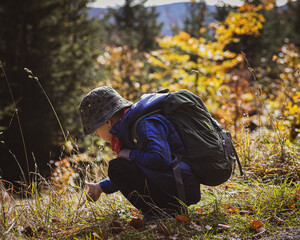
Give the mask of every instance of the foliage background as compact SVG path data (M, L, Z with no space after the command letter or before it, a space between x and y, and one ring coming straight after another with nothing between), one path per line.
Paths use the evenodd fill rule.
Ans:
M205 102L215 118L233 134L245 165L254 161L250 154L251 140L247 147L243 147L245 137L257 142L278 141L280 150L273 161L291 162L293 158L289 147L299 152L300 105L299 74L300 5L298 1L288 1L287 5L279 9L272 0L258 1L247 1L240 7L225 5L219 5L213 17L214 21L207 25L205 19L212 16L207 15L205 1L190 1L182 29L173 25L173 36L161 36L162 25L157 22L158 15L155 8L145 8L145 1L126 0L119 9L109 9L107 13L99 19L88 17L88 0L53 0L43 1L29 0L25 2L0 0L0 56L2 65L7 75L14 97L24 134L30 171L35 171L35 162L43 176L49 176L49 163L57 161L83 153L99 164L106 162L113 156L104 144L93 136L83 139L77 108L82 97L93 88L104 85L112 86L124 97L134 102L145 92L152 92L164 88L168 88L173 91L185 88L199 95ZM1 72L0 91L0 112L1 140L0 149L2 177L9 180L19 180L21 174L17 161L24 170L27 166L16 113L3 72ZM38 84L23 71L25 67L33 71L49 96L67 135L65 140L50 106ZM84 161L84 157L81 157L75 161Z

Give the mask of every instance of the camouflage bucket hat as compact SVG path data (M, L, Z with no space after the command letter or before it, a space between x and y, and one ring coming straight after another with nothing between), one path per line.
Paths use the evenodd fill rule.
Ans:
M88 135L96 131L96 129L102 125L110 119L116 112L132 105L132 103L127 100L123 98L111 87L104 86L95 89L90 92L85 96L80 104L79 108L79 112L81 120L83 127L84 135Z

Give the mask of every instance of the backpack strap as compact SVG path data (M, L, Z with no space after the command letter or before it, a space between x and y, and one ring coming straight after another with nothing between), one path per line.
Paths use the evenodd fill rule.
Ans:
M223 129L220 133L222 137L222 141L224 149L225 155L227 157L234 162L234 166L233 173L234 173L236 163L237 161L239 168L241 177L243 175L244 175L240 161L237 153L234 147L233 146L232 140L230 138ZM235 159L232 155L233 152L235 156Z
M235 148L234 147L231 139L226 133L223 128L215 119L211 117L211 121L213 125L221 135L222 139L223 146L225 155L226 156L230 159L232 159L234 163L234 167L233 172L234 174L234 171L236 163L237 161L239 168L241 177L242 176L244 175L240 161L237 153ZM234 153L235 157L234 159L231 154L232 153Z
M157 110L150 112L141 116L137 119L133 125L132 129L131 130L131 136L135 145L136 145L138 149L141 149L142 147L140 144L140 142L138 138L137 131L137 127L139 123L142 119L154 114L161 112L161 109L157 109Z
M175 180L178 197L179 199L185 203L186 203L186 198L184 185L180 167L178 157L180 158L180 156L177 157L176 155L172 153L171 158L172 156L172 168ZM142 147L138 138L137 133L137 127L139 123L142 119L154 114L159 113L161 112L161 108L157 110L153 111L139 117L135 122L131 130L131 136L134 142L138 149L141 149Z
M182 176L181 171L181 170L177 156L174 154L171 155L175 157L173 158L172 156L172 164L173 172L175 179L176 186L178 195L178 198L185 203L186 203L186 197L184 185Z

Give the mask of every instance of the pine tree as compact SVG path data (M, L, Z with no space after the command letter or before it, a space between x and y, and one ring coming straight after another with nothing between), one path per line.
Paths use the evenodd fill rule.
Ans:
M289 0L287 6L288 7L286 11L284 13L284 19L282 19L287 26L288 36L286 37L290 40L289 41L295 44L299 47L300 47L300 1L293 1Z
M64 139L53 113L42 91L33 79L28 79L23 67L30 68L39 79L59 115L62 125L70 129L78 120L70 113L77 112L78 99L81 85L88 84L94 73L94 62L97 56L99 28L95 21L88 18L86 5L89 0L50 0L46 1L30 0L26 1L10 0L0 0L0 57L7 74L17 105L27 147L30 169L33 170L33 158L35 158L41 171L46 171L49 157L58 157L50 154L53 143L64 144ZM4 129L3 133L5 145L1 150L1 166L6 178L17 179L20 174L13 158L8 152L8 148L14 153L22 168L27 169L17 120L13 115L13 108L7 85L2 74L1 79L0 98L1 109L8 109L7 113L2 112L0 122ZM9 170L13 172L10 176Z
M144 5L147 0L139 0L136 4L134 0L126 0L123 6L117 9L110 9L110 14L113 18L114 22L110 25L111 29L115 29L109 34L111 35L110 42L114 43L118 45L125 45L129 46L133 49L136 48L140 51L147 51L156 48L157 46L155 39L160 35L162 24L158 24L157 20L158 14L155 8L153 7L149 9L144 6Z
M200 0L199 2L193 1L189 3L187 3L187 16L185 17L184 24L184 28L183 30L188 33L189 33L190 36L198 38L202 35L199 30L205 26L206 4L204 0Z
M222 4L217 5L216 7L216 11L213 15L215 20L221 22L223 22L226 18L228 16L229 12L233 11L237 8L230 5L222 3Z

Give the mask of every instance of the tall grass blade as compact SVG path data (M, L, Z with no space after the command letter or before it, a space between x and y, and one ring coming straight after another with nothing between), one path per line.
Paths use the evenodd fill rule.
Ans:
M14 111L16 115L20 132L24 149L24 151L27 167L29 183L30 183L30 176L29 163L27 151L26 145L22 128L19 116L18 111L14 97L11 89L10 84L5 71L3 67L1 60L0 63L0 67L4 75L6 82L8 86L9 90L13 103L14 107ZM24 179L26 179L25 177Z
M38 84L45 96L50 105L55 116L59 125L65 140L66 144L68 143L66 135L59 118L52 103L44 89L39 80L38 77L35 76L32 72L32 71L26 68L23 69L30 75L27 77L32 78L38 83Z

